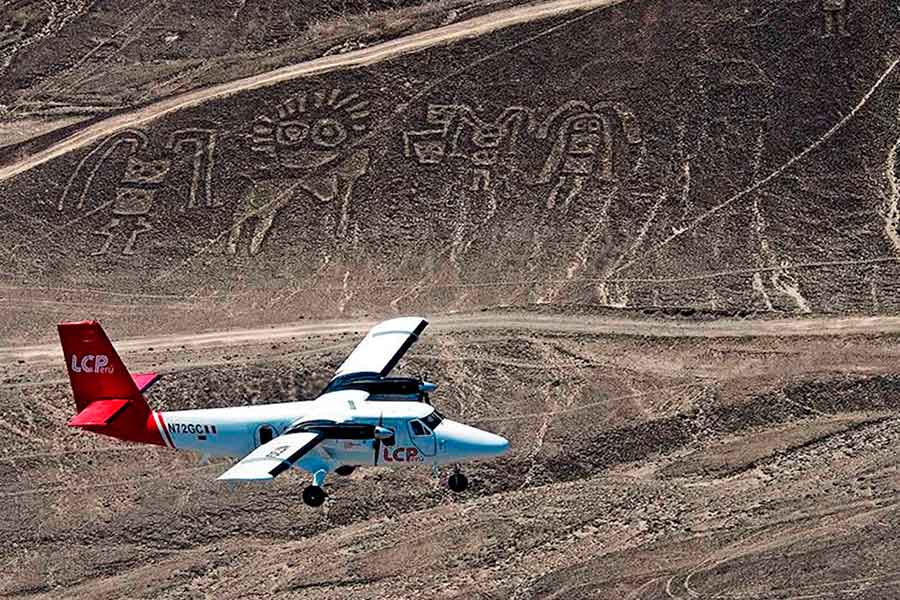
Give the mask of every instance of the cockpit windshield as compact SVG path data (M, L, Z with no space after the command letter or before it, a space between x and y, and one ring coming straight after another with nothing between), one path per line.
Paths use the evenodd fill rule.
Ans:
M444 417L436 410L435 410L427 416L421 419L424 424L430 429L434 431L437 426L443 421Z

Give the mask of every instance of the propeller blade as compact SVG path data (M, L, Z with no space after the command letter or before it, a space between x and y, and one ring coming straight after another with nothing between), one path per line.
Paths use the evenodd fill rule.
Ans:
M374 454L374 460L373 464L377 467L379 458L381 446L381 440L376 437L373 444ZM380 413L378 426L381 427L383 424L383 413L384 412Z

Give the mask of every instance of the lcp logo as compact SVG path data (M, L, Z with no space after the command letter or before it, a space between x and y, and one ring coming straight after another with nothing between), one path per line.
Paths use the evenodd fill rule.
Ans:
M87 373L110 374L114 372L113 368L108 366L109 362L108 356L103 354L95 355L84 355L79 359L74 353L71 357L71 370L76 373Z

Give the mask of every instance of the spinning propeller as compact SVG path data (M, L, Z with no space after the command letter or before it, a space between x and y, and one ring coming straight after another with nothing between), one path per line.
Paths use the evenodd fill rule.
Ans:
M383 411L379 417L379 423L375 428L373 434L374 441L373 445L374 453L374 465L377 466L379 459L382 440L388 445L393 445L395 441L394 436L394 431L389 428L383 426Z
M430 404L429 393L437 389L437 384L432 383L428 381L427 382L428 374L426 373L417 376L419 383L419 390L422 399L425 403Z

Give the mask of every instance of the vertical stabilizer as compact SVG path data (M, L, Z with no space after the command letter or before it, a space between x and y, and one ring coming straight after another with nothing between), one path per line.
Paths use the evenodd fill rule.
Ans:
M156 379L156 374L140 374L135 378L129 373L97 320L58 324L58 328L64 356L78 414L69 421L69 425L112 436L123 440L163 445L161 426L140 392Z
M83 321L59 324L58 328L69 377L78 411L84 410L92 401L111 399L129 399L140 397L140 393L134 382L99 323L95 321Z

